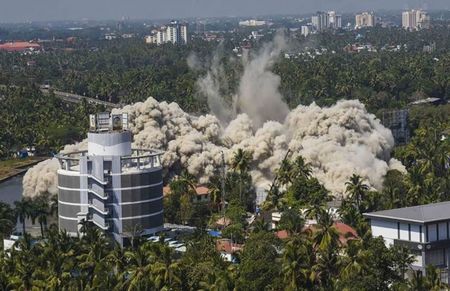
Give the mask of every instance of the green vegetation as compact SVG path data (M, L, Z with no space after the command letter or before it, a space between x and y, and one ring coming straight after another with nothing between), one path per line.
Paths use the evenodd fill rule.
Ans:
M195 38L188 46L163 45L159 46L145 44L142 39L118 39L113 41L99 40L97 36L79 35L75 43L57 42L45 43L45 52L33 55L0 52L0 113L2 117L0 125L0 159L9 156L10 151L33 144L42 154L58 150L62 145L79 140L84 134L87 127L85 113L102 110L86 105L67 105L53 97L42 95L36 87L48 80L55 88L108 101L127 104L144 100L151 95L160 101L176 102L186 111L192 113L204 113L209 111L205 97L198 92L196 81L207 72L215 54L219 57L226 81L220 92L227 98L231 98L237 87L243 67L238 57L231 50L241 44L241 40L248 36L249 31L241 29L232 34L224 32L224 41L220 44ZM341 99L358 99L365 103L370 112L377 113L385 109L400 108L419 98L436 97L448 100L450 92L450 76L449 29L444 25L435 25L432 30L409 33L401 29L387 29L377 28L351 32L327 33L304 38L292 33L286 35L291 44L287 53L312 52L313 56L303 55L288 59L280 56L273 69L281 78L280 91L291 108L313 102L323 105L330 105ZM353 43L371 44L378 48L378 52L345 53L342 48ZM268 30L262 32L266 35L260 42L250 41L256 51L267 40L273 38L274 33ZM190 70L187 61L194 53L199 66ZM437 49L431 53L423 53L422 47L435 43ZM381 50L392 45L402 47L397 51ZM328 51L321 55L314 55L315 50L324 48ZM34 65L26 65L30 61L35 61Z
M53 197L44 196L16 202L14 209L0 202L0 236L9 236L17 219L25 234L27 219L37 220L42 229L37 242L26 233L9 252L0 251L0 290L347 290L439 290L443 288L438 271L429 265L425 277L414 273L410 281L403 276L411 271L412 256L407 250L396 247L388 249L381 238L372 238L369 226L363 216L364 212L450 200L450 137L450 109L449 105L438 107L414 107L409 111L413 138L409 144L395 149L395 156L406 166L406 172L388 171L381 191L372 191L360 176L354 174L346 184L346 196L339 211L340 220L356 229L356 235L340 234L326 205L331 199L330 193L312 175L310 165L301 157L288 155L277 171L262 213L252 222L249 218L256 210L254 203L256 193L249 173L252 168L251 156L243 149L237 150L230 169L224 174L219 169L208 185L211 195L209 203L196 203L196 179L185 173L169 181L171 192L164 200L166 222L196 225L199 231L185 239L186 253L177 253L162 242L151 243L136 237L131 246L119 248L102 232L86 222L81 223L82 236L73 239L53 225L47 226L57 206ZM80 140L87 129L87 114L103 110L86 104L67 105L52 95L45 96L34 86L48 79L59 89L114 102L130 103L143 100L151 95L162 101L177 101L184 110L191 112L204 112L208 110L204 98L196 93L196 81L206 68L193 71L188 68L186 58L194 51L205 64L216 45L198 40L185 47L168 45L159 47L146 45L139 40L85 43L82 38L72 51L55 48L39 55L0 54L0 83L7 85L0 90L0 158L8 157L11 151L34 144L40 154L46 154L59 150L63 145ZM365 102L371 112L402 107L415 99L430 96L448 100L450 92L450 64L448 28L439 27L428 32L407 33L397 29L364 31L359 41L380 45L407 44L397 52L380 50L376 53L347 54L341 48L356 41L354 32L318 35L310 46L324 46L336 52L313 57L281 58L273 69L281 78L281 91L291 107L314 102L327 106L342 98L357 98ZM205 233L204 228L221 227L222 236L244 247L235 254L237 263L224 262L216 248L216 240ZM235 90L242 66L239 62L231 61L229 49L240 43L228 36L222 45L225 52L222 60L230 86L224 89L224 96ZM277 230L286 231L288 237L280 240L273 231L269 231L264 216L271 211L281 211L282 216ZM436 41L437 50L431 54L422 53L422 45ZM316 227L305 227L305 219L316 219ZM36 60L36 66L27 67L27 60ZM222 201L222 179L224 183L224 196Z
M26 157L28 158L18 159L13 159L1 161L0 159L0 181L18 173L25 168L30 165L42 160L42 158L34 157Z
M67 144L80 141L87 131L88 125L88 121L86 117L88 114L99 110L85 103L81 103L77 105L66 104L52 94L48 95L44 95L35 88L23 88L9 87L0 89L0 118L0 158L10 156L25 147L35 146L37 155L47 156L57 151Z
M449 152L449 139L431 138L442 129L435 125L432 131L424 118L411 142L398 157L404 157L408 172L404 174L397 171L388 172L383 192L370 191L362 178L354 174L346 184L348 194L339 211L343 222L354 227L356 234L340 233L325 203L330 200L328 192L311 175L310 165L300 157L284 159L265 205L266 210L278 209L282 214L277 230L285 230L289 237L280 240L273 231L269 231L263 215L257 217L253 223L249 224L247 211L254 212L250 174L251 157L243 150L236 151L232 168L226 174L225 193L226 209L223 213L216 183L220 180L220 171L211 182L212 196L210 203L194 204L192 198L195 194L196 180L185 173L170 182L171 192L165 199L167 222L195 224L199 230L193 235L185 238L186 253L178 253L162 242L151 243L136 237L130 247L119 248L101 231L88 223L82 223L82 238L70 238L65 232L58 232L56 225L47 226L47 217L51 217L57 204L47 196L17 202L14 211L4 204L0 205L1 234L10 234L15 218L25 224L25 218L37 219L41 226L43 240L33 243L28 233L16 243L17 249L0 253L0 285L4 290L49 288L56 290L78 289L119 290L351 290L440 290L443 286L437 269L428 266L426 276L420 276L409 269L414 257L406 250L398 247L386 248L382 238L372 238L370 228L362 215L363 212L444 200L448 200L450 169L442 164L442 155ZM222 229L222 237L232 239L234 243L243 244L243 249L235 254L237 264L223 261L215 246L216 240L205 233L204 228L223 216L230 222ZM305 218L315 219L318 225L305 228ZM404 274L413 272L412 280L405 279ZM408 165L408 158L416 161Z

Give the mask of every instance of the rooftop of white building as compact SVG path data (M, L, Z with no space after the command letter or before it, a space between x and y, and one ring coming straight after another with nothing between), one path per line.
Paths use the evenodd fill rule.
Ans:
M370 213L365 213L364 216L368 218L378 218L394 220L398 220L414 222L421 223L427 223L446 220L450 220L450 201L445 202L435 203L429 204L395 209L379 211Z

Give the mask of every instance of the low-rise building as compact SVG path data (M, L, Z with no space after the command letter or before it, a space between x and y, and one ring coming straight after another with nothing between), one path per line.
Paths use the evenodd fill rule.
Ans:
M314 28L310 25L304 25L302 26L301 27L301 35L306 37L310 34L312 33L313 29Z
M239 26L243 26L252 27L262 26L266 25L266 21L253 19L249 19L251 20L247 20L241 21L239 22Z
M373 237L382 236L387 246L393 246L395 245L407 247L415 256L415 261L412 265L413 269L424 272L427 265L433 265L437 267L441 270L441 279L448 284L448 278L450 258L450 201L445 202L396 209L365 213L364 216L369 219Z
M195 187L196 194L192 199L192 203L209 203L211 199L210 198L210 192L208 188L204 186L200 185L199 185ZM171 194L171 190L169 186L165 186L164 188L163 186L163 192L165 197Z
M14 52L39 51L41 50L41 46L37 43L20 41L16 41L18 42L9 42L1 44L0 45L0 51Z

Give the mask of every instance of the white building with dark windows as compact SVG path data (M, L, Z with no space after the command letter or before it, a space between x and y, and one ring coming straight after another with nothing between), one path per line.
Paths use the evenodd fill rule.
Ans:
M148 149L135 149L131 148L132 136L128 128L128 116L124 114L115 114L103 113L90 116L90 130L88 134L88 151L62 153L57 156L61 166L58 172L58 206L59 228L66 231L71 235L76 236L80 233L81 222L88 221L110 234L121 244L127 244L128 238L137 234L153 234L163 229L163 194L162 169L160 157L162 153Z
M334 11L324 12L319 11L314 15L312 16L311 20L312 26L315 30L316 31L320 32L329 29L337 29L342 28L342 16L338 14Z
M327 29L329 25L329 18L328 13L324 12L317 12L316 14L312 16L311 21L312 25L316 31L320 31L319 32Z
M376 24L376 18L373 12L363 12L360 14L356 14L355 19L355 28L357 29L367 27L374 27Z
M412 266L416 270L424 271L427 265L433 265L437 267L441 270L441 279L448 284L448 278L450 258L450 233L449 229L450 219L450 201L445 202L381 211L369 213L365 213L364 216L369 219L373 237L382 236L387 246L397 245L404 246L411 250L415 257L415 261Z
M430 28L430 18L426 11L420 10L413 10L415 9L408 11L404 11L402 14L402 26L404 29L411 30L427 29Z
M338 14L334 11L329 11L328 14L328 27L333 29L337 29L342 28L342 16Z
M188 25L185 23L181 23L177 21L171 21L169 25L163 26L158 29L153 31L151 35L146 36L145 39L146 43L151 43L159 45L166 43L179 44L187 44L189 40L188 29Z

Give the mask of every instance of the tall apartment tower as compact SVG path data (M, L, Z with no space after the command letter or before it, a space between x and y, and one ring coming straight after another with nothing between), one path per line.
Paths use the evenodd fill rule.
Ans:
M374 27L376 24L376 19L374 14L372 13L374 12L364 12L360 14L357 14L355 17L355 28L372 27Z
M323 12L318 11L315 15L313 15L311 19L312 25L316 31L323 31L330 28L333 29L337 29L342 27L342 16L337 14L336 13L335 11Z
M90 115L90 130L88 134L88 151L61 153L57 156L61 166L58 172L58 206L59 228L74 236L79 234L82 221L88 221L110 234L122 245L127 244L130 237L140 234L152 234L159 231L163 228L163 191L161 157L162 153L148 149L132 149L131 145L132 139L131 133L128 129L128 116L124 114L117 114L102 113L97 115Z
M329 17L328 13L319 11L319 12L316 13L316 15L312 16L311 22L316 31L322 31L327 29L329 25Z
M331 28L335 29L342 28L342 16L335 13L337 12L333 11L329 11L328 14L328 27Z
M428 29L430 26L430 18L426 11L420 10L416 10L404 11L402 14L402 27L406 29L411 30Z

